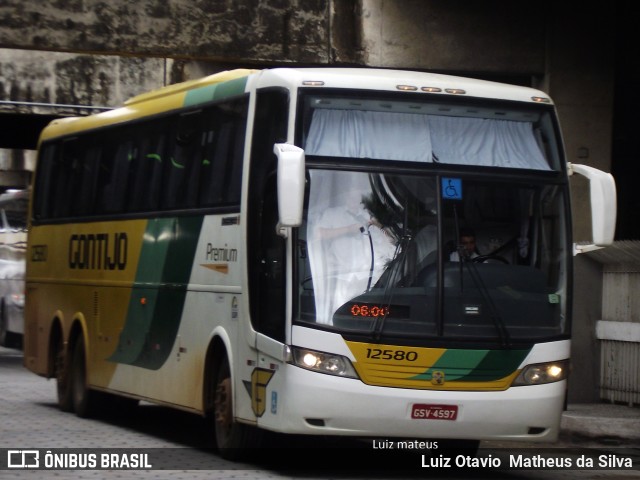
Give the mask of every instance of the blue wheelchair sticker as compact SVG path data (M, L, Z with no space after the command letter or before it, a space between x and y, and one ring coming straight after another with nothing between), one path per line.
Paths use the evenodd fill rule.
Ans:
M462 182L460 178L452 178L442 177L441 182L442 198L446 200L462 200Z

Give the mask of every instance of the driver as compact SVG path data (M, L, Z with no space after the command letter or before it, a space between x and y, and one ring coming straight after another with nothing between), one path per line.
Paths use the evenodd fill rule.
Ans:
M464 262L480 256L476 245L476 236L474 231L470 229L461 229L460 232L458 249L450 254L450 261L459 262L461 258Z

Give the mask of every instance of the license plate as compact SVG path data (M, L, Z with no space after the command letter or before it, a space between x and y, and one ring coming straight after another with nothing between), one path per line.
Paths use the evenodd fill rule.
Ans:
M458 409L458 405L446 405L424 404L415 404L412 406L411 417L413 419L436 420L457 420Z

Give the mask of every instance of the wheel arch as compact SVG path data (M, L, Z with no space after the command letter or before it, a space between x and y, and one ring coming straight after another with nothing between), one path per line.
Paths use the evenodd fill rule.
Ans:
M225 356L228 358L232 379L234 374L233 363L233 351L231 347L231 342L228 334L223 328L214 330L206 352L204 365L203 384L203 412L205 416L210 416L213 409L214 391L213 385L215 381L215 376L221 361Z
M73 351L73 349L79 337L82 336L84 341L85 348L87 353L90 347L87 337L87 332L86 325L84 321L84 317L81 315L76 315L72 321L68 341L68 345L69 351Z

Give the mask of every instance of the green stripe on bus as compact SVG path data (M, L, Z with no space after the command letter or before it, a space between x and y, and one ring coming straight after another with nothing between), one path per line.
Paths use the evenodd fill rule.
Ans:
M461 381L487 381L498 380L512 374L519 366L529 353L529 349L525 350L490 350L473 372L459 379Z
M150 369L158 369L163 365L173 348L182 315L186 293L202 223L204 217L199 216L149 220L147 226L135 281L131 295L125 325L119 339L118 347L109 360L118 363L128 364Z
M513 373L531 350L481 350L459 349L448 349L434 364L424 372L413 377L414 380L431 380L434 372L444 372L447 381L491 381L503 378Z
M221 83L211 85L192 90L187 92L184 101L184 106L192 106L229 97L237 96L244 93L247 80L247 77L243 77L237 79L231 80Z

